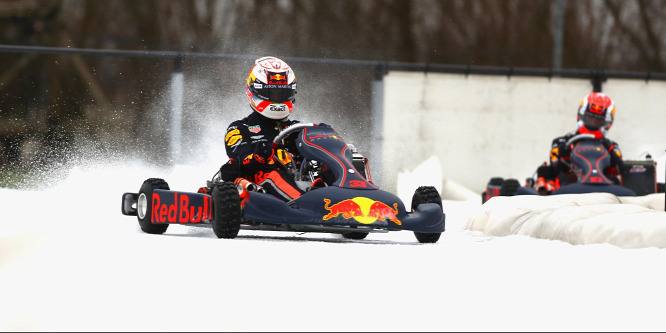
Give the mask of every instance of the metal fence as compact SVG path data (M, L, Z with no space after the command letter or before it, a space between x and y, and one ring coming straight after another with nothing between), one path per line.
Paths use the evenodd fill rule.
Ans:
M29 88L13 91L19 94L26 93L28 89L40 90L45 94L56 94L41 104L48 108L60 107L66 110L54 113L54 117L71 126L57 126L50 131L77 132L79 145L99 140L95 146L106 153L131 154L163 164L193 159L211 144L220 148L221 138L229 122L250 112L244 96L244 83L247 72L255 59L262 55L239 55L157 51L93 49L6 45L0 45L0 55L14 54L59 57L48 62L56 62L63 57L79 57L76 66L83 74L81 80L93 96L85 101L69 101L64 94L68 91L54 91L36 84L24 84ZM372 159L380 161L381 130L383 94L382 78L390 71L404 71L430 73L456 73L468 75L533 76L589 79L593 91L602 91L604 82L610 78L622 78L646 80L666 80L666 73L608 71L599 69L560 69L481 66L388 62L361 60L281 57L295 68L299 82L298 104L294 117L300 120L331 123L353 142L367 142L369 137L374 141L366 155ZM8 108L15 108L4 103L6 110L0 110L0 128L7 127L26 116L25 126L33 126L34 120L47 129L0 134L4 143L4 163L21 157L32 142L49 141L47 120L29 114L15 114ZM121 87L134 84L141 90L141 83L124 81L138 79L132 76L115 76L99 74L103 66L106 72L112 72L113 64L123 63L139 60L138 68L158 63L143 77L151 77L153 82L160 82L154 87L145 87L152 93L141 92L147 100L137 106L118 97L122 93ZM20 59L11 59L0 66L0 93L21 77ZM85 124L78 124L79 120L62 121L75 109L81 109L79 119L87 119ZM105 111L109 116L91 126L93 119ZM52 74L44 69L42 75L47 77ZM92 66L93 58L102 58Z

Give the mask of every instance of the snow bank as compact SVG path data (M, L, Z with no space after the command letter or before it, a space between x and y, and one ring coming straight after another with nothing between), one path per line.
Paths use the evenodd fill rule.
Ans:
M411 199L415 191L418 186L434 186L440 194L443 200L463 201L472 200L481 202L481 194L474 192L451 179L442 177L442 168L440 160L436 156L432 156L423 162L412 171L403 171L398 174L397 185L397 194L406 205L411 204Z
M624 248L642 248L649 247L666 248L666 212L664 212L664 193L660 193L637 197L620 197L605 193L592 193L588 194L574 194L551 196L529 196L495 197L481 206L476 214L472 214L464 229L482 232L489 235L499 236L514 235L526 235L538 238L564 241L575 245L586 244L608 243Z

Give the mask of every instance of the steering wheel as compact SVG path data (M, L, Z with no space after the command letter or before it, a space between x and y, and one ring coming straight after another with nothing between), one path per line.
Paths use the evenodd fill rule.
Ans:
M570 147L571 145L580 141L586 140L590 140L595 138L594 134L586 133L582 133L573 136L565 143L565 147ZM558 153L557 159L558 161L568 167L569 169L574 170L574 168L572 164L568 162L561 158Z
M307 127L313 126L317 125L313 123L296 123L298 124L294 124L287 127L283 130L275 137L273 141L272 146L274 149L280 148L284 145L282 141L285 138L289 135L297 131L299 131Z
M583 134L578 134L570 138L565 144L567 147L579 141L589 139L594 139L595 137L595 135L594 134L586 133L581 133Z

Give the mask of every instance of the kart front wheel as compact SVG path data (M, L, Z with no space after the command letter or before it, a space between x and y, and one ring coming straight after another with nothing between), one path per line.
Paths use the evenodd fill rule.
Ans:
M419 205L425 203L435 203L439 205L441 210L443 211L442 206L442 200L440 195L436 189L432 186L420 186L415 192L413 196L411 206L412 212L417 210L416 209ZM439 239L442 233L428 233L418 232L414 231L414 235L420 243L436 243Z
M169 190L169 185L165 180L158 178L149 178L143 182L138 194L137 201L137 218L142 231L151 234L163 234L167 229L169 225L167 223L159 224L155 224L151 223L153 210L152 207L152 197L154 189Z
M213 215L212 224L215 235L219 238L233 239L237 236L240 229L242 218L241 202L237 188L232 182L224 182L214 186L212 190L212 205Z

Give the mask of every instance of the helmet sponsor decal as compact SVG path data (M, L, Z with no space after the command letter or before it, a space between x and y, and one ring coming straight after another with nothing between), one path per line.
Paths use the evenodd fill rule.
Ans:
M286 81L286 76L278 73L274 75L271 75L269 79L271 80L280 81Z
M285 74L270 72L270 70L267 74L268 82L267 80L267 85L277 85L284 86L288 85L288 80L286 75Z
M284 104L271 104L269 108L270 111L279 112L283 112L287 110L287 106Z
M600 115L603 114L604 110L604 107L600 105L596 104L591 104L589 109L592 113Z
M324 208L330 212L323 217L323 221L340 216L345 219L354 219L360 223L365 224L371 224L379 220L382 221L388 220L398 225L402 225L401 221L396 217L398 213L398 204L394 203L392 207L382 202L373 200L365 197L355 197L355 198L343 200L335 204L331 205L331 199L324 199Z

